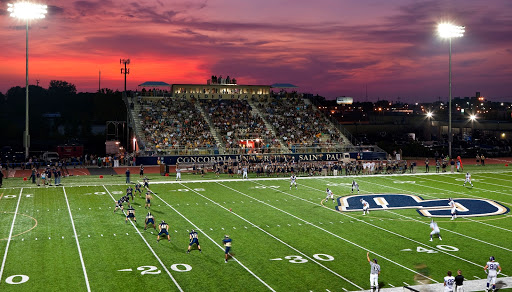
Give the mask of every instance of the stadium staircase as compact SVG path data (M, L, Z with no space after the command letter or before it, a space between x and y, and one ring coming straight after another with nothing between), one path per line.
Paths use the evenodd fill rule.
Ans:
M204 119L207 123L214 138L216 142L220 154L225 154L226 152L225 146L218 132L214 126L209 116L204 110L199 101L195 101L197 102L194 102L194 105L199 112L200 112Z
M261 117L266 127L271 133L274 137L277 137L280 145L283 150L283 153L291 153L290 149L287 146L281 138L277 136L274 128L268 121L265 117L259 110L257 106L249 99L247 99L248 103L251 107L251 112Z
M352 140L355 140L351 134L336 121L330 117L325 115L324 113L320 113L325 116L329 122L330 128L334 131L339 133L342 138L343 142L343 145L338 145L341 146L349 147L353 146ZM315 111L319 111L318 107L312 104L310 100L308 99L304 99L305 104L309 105L313 106L312 107ZM347 138L348 135L351 139Z

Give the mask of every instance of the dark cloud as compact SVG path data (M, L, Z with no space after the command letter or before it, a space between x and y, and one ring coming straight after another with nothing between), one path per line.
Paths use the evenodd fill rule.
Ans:
M48 16L51 17L53 15L60 15L64 14L65 10L63 7L52 5L48 5Z

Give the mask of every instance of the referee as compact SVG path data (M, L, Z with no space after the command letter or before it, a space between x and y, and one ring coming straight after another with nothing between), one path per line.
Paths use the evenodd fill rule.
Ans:
M460 268L457 272L457 276L455 276L455 281L456 287L455 292L464 292L463 284L464 278L464 277L461 273L461 272Z

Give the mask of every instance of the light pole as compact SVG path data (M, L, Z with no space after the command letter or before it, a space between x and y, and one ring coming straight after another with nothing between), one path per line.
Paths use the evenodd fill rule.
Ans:
M452 132L452 92L451 69L451 42L452 38L457 37L462 37L465 31L465 26L457 26L452 24L446 23L440 23L438 26L438 33L441 38L448 38L449 42L449 117L448 134L448 138L449 152L448 154L451 159L452 155L452 143L453 139Z
M47 6L45 5L35 4L27 2L18 2L13 4L8 3L8 12L10 12L10 16L23 20L26 20L26 113L24 139L23 143L25 148L25 158L28 159L29 155L30 140L29 131L29 94L28 71L28 28L29 20L40 19L44 18L47 11Z
M475 114L471 114L469 120L470 118L471 126L471 138L474 143L474 122L476 121L477 117Z

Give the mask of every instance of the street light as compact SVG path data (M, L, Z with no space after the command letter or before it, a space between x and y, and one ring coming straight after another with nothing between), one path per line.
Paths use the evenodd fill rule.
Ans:
M453 141L452 132L452 113L451 109L452 99L452 92L451 69L451 42L452 38L457 37L462 37L465 31L465 26L458 26L448 23L439 23L438 26L438 33L441 38L448 38L449 42L449 120L448 133L449 157L452 157L452 139Z
M28 159L29 155L30 140L29 131L29 94L28 71L28 28L29 20L40 19L44 18L47 11L47 6L45 5L35 4L27 2L19 2L12 4L8 2L8 12L10 12L10 16L23 20L26 20L26 112L25 129L24 136L25 158Z
M471 137L474 142L474 122L476 121L477 117L475 114L471 114L469 118L469 119L471 123L471 133L472 137Z

